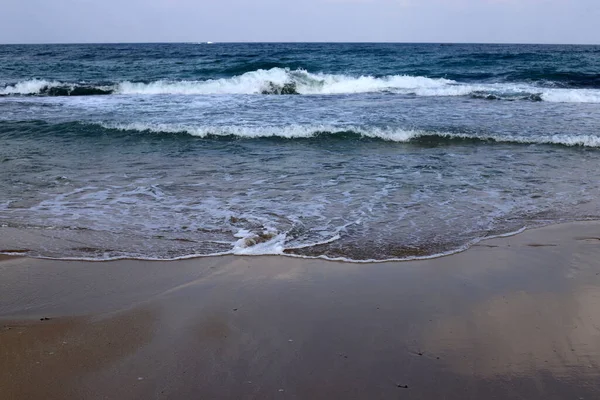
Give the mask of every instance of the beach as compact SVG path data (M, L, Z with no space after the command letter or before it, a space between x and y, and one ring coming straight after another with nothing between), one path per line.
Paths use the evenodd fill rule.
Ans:
M515 236L486 240L458 254L428 260L376 263L347 263L279 256L222 256L166 262L126 260L107 262L62 261L3 256L0 260L0 397L4 399L280 399L590 399L599 397L600 347L600 222L576 222L529 230Z

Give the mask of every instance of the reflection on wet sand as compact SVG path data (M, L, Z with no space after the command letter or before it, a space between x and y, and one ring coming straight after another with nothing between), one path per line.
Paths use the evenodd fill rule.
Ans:
M600 288L587 286L579 288L580 292L564 294L531 294L521 291L494 298L476 306L466 314L447 317L437 321L425 330L424 347L441 354L450 362L451 369L459 373L471 375L475 372L478 376L492 378L496 376L527 376L544 370L559 378L567 378L574 374L600 376ZM473 355L465 363L464 353Z

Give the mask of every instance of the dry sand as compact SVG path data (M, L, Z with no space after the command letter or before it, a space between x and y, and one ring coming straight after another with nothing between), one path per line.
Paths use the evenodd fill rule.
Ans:
M216 257L174 262L123 261L94 263L0 257L0 399L534 399L600 399L600 222L587 222L552 226L511 237L489 240L460 254L432 260L399 263L355 264L277 257Z

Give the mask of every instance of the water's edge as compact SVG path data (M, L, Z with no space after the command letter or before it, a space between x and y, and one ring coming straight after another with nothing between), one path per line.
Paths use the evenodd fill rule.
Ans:
M575 220L543 223L535 226L525 226L515 231L478 238L456 249L441 253L424 256L418 256L402 258L393 258L381 260L374 259L368 260L354 260L346 258L332 258L325 256L307 256L289 253L273 254L236 254L229 252L201 255L203 254L195 254L172 258L168 258L118 257L104 259L100 259L81 257L54 257L36 256L28 255L16 252L6 252L0 251L0 255L26 259L32 259L51 260L69 262L82 262L101 263L122 261L126 260L135 261L158 262L175 262L185 260L221 257L281 257L300 258L310 260L323 260L329 262L356 264L378 264L396 262L404 262L430 260L454 255L468 251L472 247L490 240L517 236L525 232L530 231L540 230L554 226L563 226L581 223L600 223L600 219L579 219Z

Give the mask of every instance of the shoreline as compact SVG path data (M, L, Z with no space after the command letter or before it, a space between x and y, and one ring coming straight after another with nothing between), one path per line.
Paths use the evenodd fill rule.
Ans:
M275 256L223 256L174 261L127 260L99 262L47 260L0 255L0 397L8 399L118 398L333 399L407 398L412 399L536 399L595 398L600 396L600 316L600 220L550 225L507 237L487 239L460 253L428 260L376 263L354 263Z
M98 263L128 261L161 262L174 262L199 259L227 257L273 257L296 258L310 260L320 260L330 262L337 262L353 264L376 264L420 261L429 260L447 257L462 253L487 241L502 238L517 236L529 231L544 229L553 226L557 226L584 223L600 223L600 219L584 219L580 220L561 222L553 222L539 226L528 227L526 226L515 231L493 235L475 239L454 250L423 256L418 256L403 258L355 260L341 257L339 258L332 258L325 256L308 256L291 253L271 254L237 254L228 252L213 254L194 254L168 259L133 257L119 257L103 259L98 259L92 258L29 256L20 252L0 251L0 262L3 257L12 257L39 260L59 261L68 262L83 262ZM291 248L288 250L295 250L295 248Z

